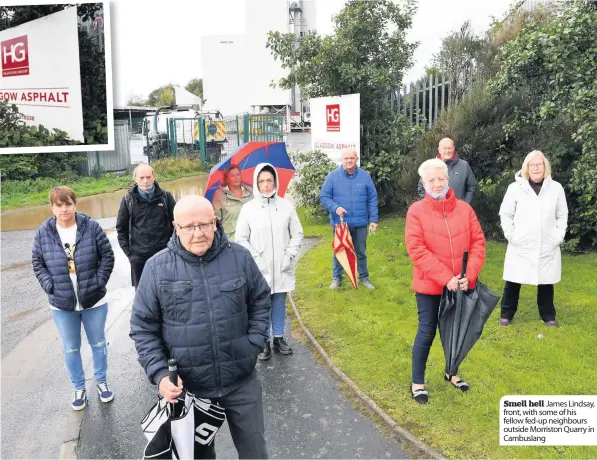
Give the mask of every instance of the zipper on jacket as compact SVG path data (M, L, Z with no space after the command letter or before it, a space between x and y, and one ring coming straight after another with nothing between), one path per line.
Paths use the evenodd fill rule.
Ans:
M75 311L77 311L77 302L80 306L82 312L84 308L81 302L80 296L79 283L79 278L77 274L77 284L76 288L75 305ZM76 269L77 265L75 259L76 252L76 248L78 245L83 233L84 229L81 229L81 232L79 238L75 237L75 246L73 254L73 262L75 265L75 275L76 273ZM77 230L79 230L79 227L77 227ZM96 272L97 274L97 270L96 268ZM69 273L69 277L70 279L70 275ZM72 284L72 279L71 282Z
M452 241L451 234L447 218L447 214L445 208L445 201L444 199L443 206L443 211L444 219L448 233L449 240L450 244L451 254L451 258L453 271L452 272L454 276L455 271L454 256L453 246Z
M270 200L268 197L268 209L270 224L270 229L272 249L272 268L271 266L272 274L272 283L271 290L272 294L274 294L275 280L275 257L274 238L272 220L271 211Z
M81 307L81 311L84 309L80 301L78 281L78 275L77 278L77 286L75 287L70 276L70 271L68 275L70 283L73 288L73 294L75 295L73 311L77 311L77 303L79 303ZM77 239L77 233L79 233L80 227L76 222L77 228L77 232L75 236L75 250L73 253L73 264L75 264L75 273L77 265L75 259L76 248L82 235L82 231ZM55 235L54 236L55 240L58 244L63 254L65 249L60 237L56 228L54 228ZM67 270L68 268L68 255L67 257ZM75 223L76 221L76 213L75 215Z
M212 297L211 296L203 262L201 257L201 261L199 264L206 291L207 298L209 307L209 311L211 327L211 331L212 345L215 361L215 368L216 380L218 392L218 396L221 397L222 396L221 389L221 385L220 364L219 355L217 350L217 346L215 325L213 305Z

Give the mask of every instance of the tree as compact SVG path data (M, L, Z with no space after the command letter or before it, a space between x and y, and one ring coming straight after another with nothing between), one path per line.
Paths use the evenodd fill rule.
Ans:
M79 52L82 100L84 133L85 143L90 144L104 144L108 142L107 127L107 115L105 53L83 29L79 27ZM0 7L0 23L3 28L11 28L22 24L57 12L74 5L62 4L50 5L13 6ZM94 17L95 13L101 10L102 3L77 4L77 14L84 22Z
M142 95L138 94L131 94L127 100L126 105L129 106L149 106L149 105L145 99L143 99Z
M266 46L285 69L289 69L289 74L277 83L281 88L290 89L298 84L304 97L336 96L345 94L360 93L362 136L361 143L362 157L367 159L376 155L384 149L388 150L392 144L390 124L394 116L391 110L389 94L401 84L404 72L411 64L413 51L416 44L406 42L406 31L411 25L411 19L414 12L414 1L408 0L399 5L390 0L367 1L363 0L350 0L334 19L334 33L329 36L321 36L311 30L298 43L295 35L291 33L269 32Z
M203 79L201 78L194 78L189 81L185 87L186 90L198 96L203 100Z
M517 113L513 120L504 126L504 133L511 138L530 125L545 129L553 119L563 118L574 126L573 140L581 149L581 155L571 157L569 152L562 152L563 158L556 158L556 162L563 162L570 172L570 179L566 186L571 215L575 218L569 226L569 232L572 236L571 247L586 246L597 248L597 155L597 51L594 38L597 27L597 9L594 2L572 0L562 12L550 15L543 23L531 20L526 23L517 37L503 46L498 56L501 69L489 88L495 94L523 93L529 102L530 110Z
M450 100L455 101L461 99L463 94L471 87L474 77L483 72L485 63L483 54L487 48L487 41L476 34L472 29L470 21L465 21L458 31L453 33L442 39L442 44L440 52L435 55L433 61L434 65L449 77L450 87Z
M170 84L160 87L151 91L147 99L147 105L153 107L171 106L175 104L174 87Z
M9 147L63 146L77 144L77 142L68 139L66 132L55 129L51 132L42 125L28 126L22 120L16 105L0 101L0 148ZM83 160L79 154L56 153L30 155L32 154L6 155L0 155L0 167L3 179L24 180L66 172L72 172L75 166Z

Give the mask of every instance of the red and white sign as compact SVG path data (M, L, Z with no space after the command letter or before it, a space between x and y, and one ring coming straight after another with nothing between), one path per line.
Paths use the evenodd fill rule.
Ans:
M67 133L70 139L84 142L78 35L78 18L75 6L21 25L13 28L0 31L0 65L2 69L2 78L0 78L0 101L6 101L17 106L24 122L29 125L42 125L52 131L58 129Z
M27 35L22 36L0 42L0 61L2 69L2 77L7 77L25 75L29 75L29 65L28 42Z
M340 104L331 104L326 106L326 123L328 132L340 132Z
M312 150L319 150L325 152L333 161L340 163L341 154L344 149L355 149L360 155L360 93L340 96L316 98L310 99L311 127L311 134Z

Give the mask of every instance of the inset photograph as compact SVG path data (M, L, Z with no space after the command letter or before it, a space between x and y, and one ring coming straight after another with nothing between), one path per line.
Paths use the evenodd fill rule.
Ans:
M70 4L45 4L0 6L0 154L88 151L105 151L114 149L111 57L109 15L109 4L105 2Z

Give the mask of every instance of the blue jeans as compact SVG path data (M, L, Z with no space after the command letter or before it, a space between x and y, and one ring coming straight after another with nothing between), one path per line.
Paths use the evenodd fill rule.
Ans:
M367 266L366 243L368 231L368 226L363 226L361 227L357 227L349 228L349 230L357 256L357 268L359 281L367 280L369 277ZM340 263L338 261L335 255L333 255L333 279L341 281L344 270Z
M416 293L416 297L418 313L418 329L413 346L412 365L412 383L417 384L424 384L424 379L426 367L426 363L429 355L430 349L436 334L438 322L438 314L441 297L441 295L428 295Z
M271 294L272 310L271 308L270 319L271 317L270 325L267 332L269 337L270 333L270 329L273 329L273 337L283 337L285 329L286 309L286 300L287 292Z
M85 389L85 376L80 352L81 342L81 322L82 322L89 342L91 346L94 366L94 376L96 383L106 382L107 364L107 351L105 335L105 324L109 305L106 303L100 306L90 309L79 311L72 311L52 310L52 317L61 335L65 356L65 360L70 379L75 389Z

